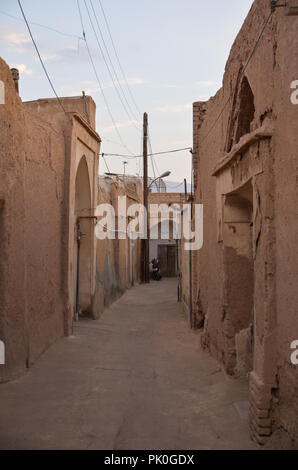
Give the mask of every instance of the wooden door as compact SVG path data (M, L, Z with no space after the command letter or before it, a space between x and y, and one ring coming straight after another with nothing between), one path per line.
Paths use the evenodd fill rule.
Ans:
M159 245L158 248L158 257L161 274L163 277L167 277L167 273L168 269L167 268L167 245Z
M167 277L175 277L176 275L176 246L167 246Z

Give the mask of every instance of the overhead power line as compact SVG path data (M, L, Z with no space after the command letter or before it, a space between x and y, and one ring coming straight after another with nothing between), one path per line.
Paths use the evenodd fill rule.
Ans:
M122 76L127 88L135 107L140 116L142 113L139 108L137 104L128 81L125 73L119 58L119 55L116 48L111 31L103 5L101 0L99 0L99 2L103 15L107 29L111 42L114 51Z
M80 20L83 33L84 41L85 42L90 61L100 89L102 95L109 114L112 123L122 145L131 155L132 156L133 154L128 148L125 143L122 137L114 118L109 105L108 101L104 92L103 87L93 60L86 36L84 24L81 10L79 0L77 0L77 4L79 13Z
M134 111L133 111L127 98L124 90L113 62L107 45L101 28L96 13L92 0L90 0L91 7L93 12L102 41L108 58L112 68L116 80L123 97L126 103L130 113L133 119L137 121L139 120L138 115L137 117Z
M69 37L75 38L79 40L83 40L83 37L69 33L63 32L54 28L38 23L30 21L27 22L30 24L36 26L52 31L56 33L64 36ZM23 19L7 13L1 10L0 9L0 13L6 16L22 22L23 22Z
M177 149L161 152L154 153L148 154L148 156L152 156L168 154L175 153L188 150L192 152L192 147L186 147L188 148ZM132 155L114 154L110 154L106 153L103 155L107 156L112 157L112 156L117 157L134 159L137 158L143 158L143 155L138 155L130 156Z
M154 157L154 153L152 149L151 138L149 127L148 125L148 140L151 158L151 163L153 171L155 181L155 185L157 190L160 191L160 180L159 180L156 178L156 174L157 172L157 176L160 177L161 173ZM157 185L157 180L158 180L158 184Z
M105 164L108 171L109 174L110 172L110 170L107 163L105 158L105 154L103 152L101 155L103 158Z
M26 17L20 0L18 0L18 3L25 22L27 26L30 36L38 56L46 76L55 95L62 109L69 119L70 119L56 91L48 73L46 69L36 43L34 39L29 25Z
M120 146L126 149L127 150L126 146L122 144L122 143L118 141L118 142L107 138L101 133L102 140L103 144L106 142ZM141 142L143 138L143 137L140 133ZM132 155L133 155L133 154L129 157L134 158ZM127 158L129 158L128 156Z
M106 58L106 56L102 47L99 40L94 24L92 20L91 16L86 0L84 0L85 7L89 18L90 23L96 39L100 52L106 66L109 75L111 79L116 92L124 110L130 120L135 121L134 117L130 114L126 106L120 93L116 83L110 67ZM93 10L94 15L99 31L100 29L99 24L92 2L90 1L91 6ZM138 131L140 131L140 129L135 126Z
M154 161L154 157L155 156L151 156L151 165L154 177L156 180L156 169L157 169ZM150 135L149 126L148 127L148 142L149 148L151 155L153 154L153 152L152 148ZM160 175L158 171L157 172L158 176Z

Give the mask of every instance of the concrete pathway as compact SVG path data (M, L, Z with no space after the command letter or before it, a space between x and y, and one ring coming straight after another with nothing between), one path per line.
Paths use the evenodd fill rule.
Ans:
M73 337L60 340L46 352L24 377L12 383L0 385L0 449L102 449L107 450L144 449L148 450L235 449L254 449L248 435L248 424L245 414L248 386L246 381L234 380L225 376L215 360L199 348L199 333L189 330L183 314L181 305L176 303L176 281L165 279L158 283L154 282L131 289L96 321L81 321L75 328Z

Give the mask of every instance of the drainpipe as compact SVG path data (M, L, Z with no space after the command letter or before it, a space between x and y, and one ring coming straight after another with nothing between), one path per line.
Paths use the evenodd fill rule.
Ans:
M77 321L79 320L79 294L80 278L79 273L80 275L80 254L81 238L86 235L85 233L81 231L80 226L80 220L83 219L92 219L97 221L97 217L93 216L86 216L84 217L79 217L78 216L76 225L77 227L77 272L76 281L76 302L74 320Z

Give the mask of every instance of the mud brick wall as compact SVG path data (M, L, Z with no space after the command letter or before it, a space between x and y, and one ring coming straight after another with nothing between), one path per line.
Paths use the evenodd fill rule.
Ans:
M265 0L256 0L253 5L232 47L225 71L222 88L206 103L194 102L194 164L195 202L204 204L204 247L194 256L195 314L203 318L202 344L222 363L230 375L250 377L250 420L252 437L260 443L265 443L270 436L282 435L285 448L298 446L297 395L298 368L291 363L291 342L298 339L297 292L298 268L297 178L298 158L298 106L291 102L291 83L298 79L297 46L297 17L286 17L281 7L271 17L255 52L249 57L262 28L270 13L269 3Z

